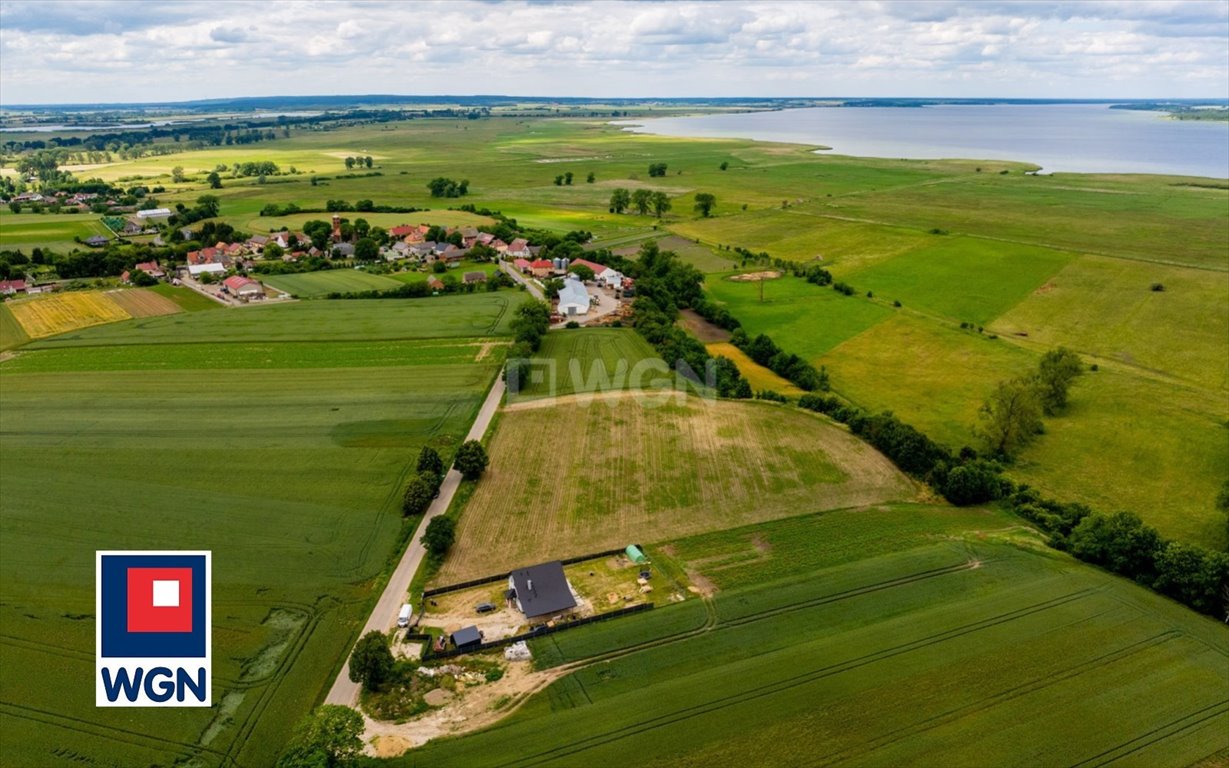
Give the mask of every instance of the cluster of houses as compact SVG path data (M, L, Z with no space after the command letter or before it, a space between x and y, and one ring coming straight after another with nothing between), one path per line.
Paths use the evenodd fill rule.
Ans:
M165 278L166 274L157 261L137 263L132 270L126 270L120 275L121 282L126 284L131 283L132 271L138 271L142 272L153 278L160 280Z
M541 250L541 246L530 246L525 239L519 238L510 243L506 243L492 234L480 231L473 227L449 228L444 231L449 240L453 234L460 232L460 245L446 240L437 242L426 239L432 228L429 224L396 226L390 229L388 234L395 241L383 250L383 257L389 261L408 260L423 263L442 261L452 263L459 262L476 246L480 245L488 247L500 254L502 258L535 257Z
M24 279L13 279L9 280L0 280L0 296L13 296L19 294L33 295L52 292L57 286L53 283L38 285L29 283Z
M513 265L520 273L542 279L562 277L564 282L558 293L557 314L565 318L583 316L589 313L592 303L592 297L589 293L584 282L575 273L576 267L585 267L593 273L593 282L597 285L627 295L633 290L633 281L612 268L581 258L570 260L566 258L528 260L524 257L513 260Z
M92 206L100 201L110 207L115 207L119 203L114 199L102 199L98 193L75 193L71 194L61 191L44 194L37 192L26 192L12 196L8 201L23 204L58 205L62 208L75 208L83 212L88 212Z

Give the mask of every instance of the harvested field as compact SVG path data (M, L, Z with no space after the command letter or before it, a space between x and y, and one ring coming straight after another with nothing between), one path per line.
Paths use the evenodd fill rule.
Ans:
M106 295L111 299L133 318L156 316L179 313L181 309L178 304L165 296L143 289L135 289L111 292Z
M804 412L763 403L708 401L672 395L667 403L660 397L632 396L594 401L587 407L556 405L505 412L490 447L491 465L460 517L457 542L436 579L441 585L475 578L523 564L577 555L638 541L653 541L815 511L910 498L914 487L886 458L832 423Z
M130 319L129 313L108 294L97 292L72 292L56 295L42 296L21 301L11 302L8 306L26 334L32 338L41 338L80 328Z
M7 304L0 304L0 352L20 346L29 341L29 337L13 315Z
M689 309L682 309L679 314L679 324L693 336L705 344L716 342L728 342L731 336L730 332L704 319L693 310Z

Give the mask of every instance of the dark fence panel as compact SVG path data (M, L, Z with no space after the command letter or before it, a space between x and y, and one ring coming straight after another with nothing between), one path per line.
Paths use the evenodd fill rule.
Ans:
M651 603L642 603L636 605L581 619L560 623L553 627L541 625L534 630L514 636L488 642L471 648L461 649L455 648L437 652L432 650L429 642L426 647L422 656L422 660L448 658L497 648L521 641L537 638L593 623L613 619L651 609L655 606Z
M423 591L423 597L427 598L486 584L506 580L510 573L504 573L496 575L485 577ZM563 566L569 565L588 560L625 553L626 547L583 555L561 560Z

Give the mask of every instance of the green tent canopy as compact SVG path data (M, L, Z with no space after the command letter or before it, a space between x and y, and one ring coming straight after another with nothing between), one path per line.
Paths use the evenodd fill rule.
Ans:
M625 551L628 557L633 563L640 564L644 564L649 562L648 559L638 546L634 545L628 545Z

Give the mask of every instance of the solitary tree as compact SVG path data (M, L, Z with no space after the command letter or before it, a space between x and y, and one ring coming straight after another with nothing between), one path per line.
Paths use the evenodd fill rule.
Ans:
M360 683L369 690L377 690L388 680L394 665L394 660L388 645L387 638L380 631L372 630L362 637L356 645L350 660L349 677L352 682Z
M434 517L429 523L421 541L431 555L438 557L444 555L455 541L455 523L450 517Z
M444 463L436 450L429 446L424 446L421 450L417 462L416 469L419 473L426 471L434 472L438 475L444 475Z
M346 768L354 764L363 749L362 735L364 730L363 717L355 710L347 706L325 704L298 724L285 752L277 763L277 768Z
M176 183L181 183L185 180L184 169L182 166L175 166L172 170L172 180Z
M1014 379L1001 382L982 406L979 413L980 424L975 428L990 454L1010 458L1042 431L1041 413L1042 409L1035 385L1026 379Z
M710 193L696 193L695 198L694 209L704 217L708 217L715 206L716 202L715 196Z
M481 443L475 440L468 440L460 446L455 457L454 466L466 480L477 480L484 471L488 464L488 457Z
M564 175L564 185L572 185L574 176L573 172L568 171Z
M628 190L624 188L617 188L612 193L610 201L610 211L617 214L623 213L631 205L631 196Z
M586 183L594 183L595 179L595 172L589 172L586 179Z
M666 194L660 191L652 192L651 201L652 208L656 217L660 219L664 213L670 210L672 206L671 202Z
M345 165L348 170L353 169L355 162L355 158L351 157L345 157Z
M720 165L720 170L724 171L728 169L729 165L728 161L723 161Z
M1040 360L1037 383L1040 398L1046 414L1053 415L1064 410L1067 404L1069 387L1083 372L1083 365L1077 354L1063 347L1059 347L1045 353Z
M222 183L220 175L216 170L207 175L207 179L208 183L211 189L218 189L222 188Z
M557 186L562 186L564 178L565 177L561 174L554 176L554 184Z

